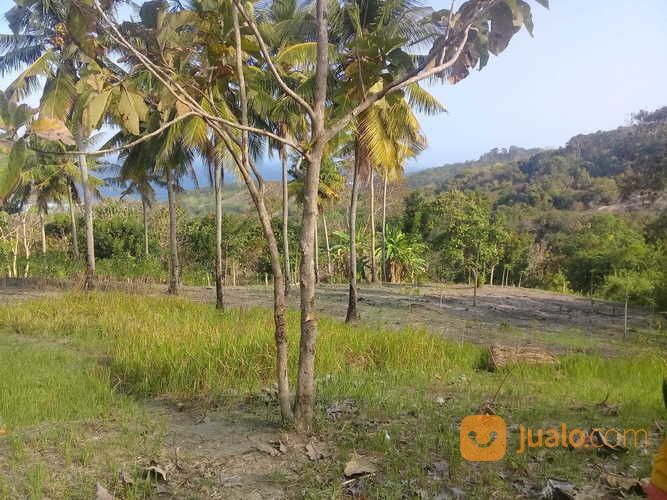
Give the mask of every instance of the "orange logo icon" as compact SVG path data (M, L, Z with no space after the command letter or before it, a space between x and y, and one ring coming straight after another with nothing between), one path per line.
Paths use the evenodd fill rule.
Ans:
M461 423L460 430L460 448L462 457L469 461L496 461L501 459L505 455L507 446L507 434L506 423L502 417L491 415L472 415L464 418Z

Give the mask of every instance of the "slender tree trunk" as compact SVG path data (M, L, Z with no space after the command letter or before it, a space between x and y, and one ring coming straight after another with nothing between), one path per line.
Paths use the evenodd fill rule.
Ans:
M374 173L374 169L370 169L370 214L371 236L371 283L377 283L378 279L377 274L375 249L376 245L375 233L376 229L375 222L375 192Z
M473 291L474 289L473 298L473 307L476 307L477 303L477 298L478 278L478 273L477 269L473 269Z
M319 172L324 145L319 145L311 153L311 160L306 174L304 196L303 223L300 238L300 270L301 328L299 364L297 386L296 422L299 432L308 432L312 426L315 383L315 349L317 333L317 321L315 307L314 233L314 229L317 216L317 200L319 177Z
M357 307L358 296L357 283L357 268L356 235L356 221L358 197L358 179L360 167L360 154L358 143L355 151L355 155L352 188L349 215L349 235L350 239L349 260L349 289L348 306L346 318L346 322L351 322L359 318Z
M301 256L300 274L301 328L297 389L296 414L296 426L298 431L307 432L311 430L313 417L313 409L315 397L315 350L317 334L317 315L315 307L315 282L313 252L314 228L316 224L318 212L317 208L321 163L327 141L325 126L325 108L327 92L327 80L329 69L328 56L329 48L327 14L327 0L315 0L315 17L317 21L317 62L315 72L311 127L312 147L307 158L309 162L304 181L304 197L301 234L299 243Z
M286 149L285 145L281 145L279 152L282 166L282 221L283 243L284 265L285 287L285 295L289 294L291 279L289 247L289 236L288 232L289 212L288 174L288 161Z
M13 275L14 278L18 278L18 272L17 261L19 249L19 243L20 233L18 227L16 229L16 236L15 243L13 249L13 259L12 263Z
M314 253L315 265L314 263L315 269L315 278L316 284L320 284L319 261L319 250L318 221L317 217L315 222L314 241Z
M25 258L26 260L24 270L24 278L28 278L29 274L31 252L30 251L30 246L28 242L27 233L26 220L24 215L22 226L23 232L23 242Z
M386 261L387 257L386 252L386 216L387 196L388 176L388 172L385 171L383 186L383 196L382 219L382 277L383 281L387 281L387 265Z
M175 185L173 168L167 168L167 175L168 206L169 216L169 233L170 255L170 263L169 284L167 294L177 295L179 291L180 272L180 268L178 252L177 231L177 222L175 189Z
M490 285L493 286L494 274L495 269L495 265L493 265L492 267L491 265L490 276Z
M45 230L44 214L40 209L39 214L40 225L41 241L41 247L42 255L45 255L47 250L47 246Z
M215 248L216 254L215 271L216 305L216 309L224 310L224 274L222 236L223 200L223 188L224 176L222 164L216 160L214 167L215 212L216 231Z
M87 161L85 154L79 154L78 161L81 175L84 203L84 215L86 238L86 271L85 275L84 288L90 290L94 289L95 285L95 259L94 236L93 225L92 202L92 195L89 183ZM77 135L77 149L83 152L85 145L83 139Z
M149 255L149 236L148 225L147 204L146 200L142 195L141 199L142 207L142 218L144 237L144 256L146 259Z
M286 329L286 284L283 273L278 245L271 223L271 217L264 203L264 183L259 178L259 190L250 176L251 166L249 155L248 133L243 131L242 136L241 161L235 156L242 175L256 207L268 246L273 275L274 293L274 314L276 353L276 376L278 388L278 397L281 414L284 422L292 419L292 411L290 403L288 371L288 343ZM236 54L236 70L239 81L239 90L241 105L241 124L248 125L247 99L241 47L241 36L237 8L232 8ZM231 148L230 153L234 154Z
M68 185L68 202L70 215L71 227L72 238L73 254L77 261L80 257L77 228L76 221L76 215L74 206L73 202L72 189L71 185Z
M325 237L325 241L327 253L327 266L328 278L330 282L332 279L332 268L331 251L328 231L325 213L323 210L322 215L323 225Z

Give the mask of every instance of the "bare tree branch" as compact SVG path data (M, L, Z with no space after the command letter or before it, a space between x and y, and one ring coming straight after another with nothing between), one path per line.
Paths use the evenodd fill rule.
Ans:
M255 22L238 0L233 0L234 4L252 31L259 45L262 55L272 74L285 93L289 96L307 112L311 119L313 119L316 111L296 92L288 86L279 73L273 62L267 46Z
M237 123L209 113L201 107L198 101L168 75L166 70L152 62L149 58L130 43L120 31L115 21L109 17L107 13L103 10L98 0L95 0L94 3L97 10L113 32L110 36L115 42L131 51L148 71L160 81L177 100L192 110L201 117L205 118L209 121L215 121L227 126L271 138L292 148L296 151L303 155L306 154L302 147L291 141L278 135L266 130Z

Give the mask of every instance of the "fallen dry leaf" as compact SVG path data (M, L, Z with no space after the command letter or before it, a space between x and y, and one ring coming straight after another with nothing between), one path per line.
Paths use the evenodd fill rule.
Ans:
M637 479L615 474L608 473L603 476L604 480L609 487L626 493L630 493L638 495L641 495L643 491L641 482Z
M286 444L281 440L277 440L275 441L271 441L270 444L272 446L281 454L286 454L288 450L288 448Z
M257 450L267 454L271 456L277 456L281 453L279 450L272 446L268 444L262 443L256 443L255 446Z
M620 441L622 437L621 435L617 436L618 439L610 439L609 433L603 433L596 429L593 429L590 434L589 437L592 447L600 451L619 453L623 453L628 451L627 449Z
M573 500L576 494L575 487L572 483L557 479L548 479L546 485L540 493L540 498L546 500Z
M311 440L306 444L305 449L306 454L310 460L315 461L321 459L326 458L331 455L326 451L322 445Z
M150 479L154 479L158 481L162 481L166 482L167 478L166 471L154 461L151 461L149 466L143 469L144 477Z
M377 473L377 466L367 458L354 453L345 466L344 475L349 478L369 474Z

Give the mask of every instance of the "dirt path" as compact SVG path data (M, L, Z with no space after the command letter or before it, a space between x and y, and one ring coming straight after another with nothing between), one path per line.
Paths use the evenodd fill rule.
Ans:
M167 473L169 481L169 493L176 498L184 498L194 494L197 498L243 500L277 499L287 497L283 487L285 479L297 479L296 475L306 460L303 443L295 433L287 433L275 422L267 424L267 414L259 415L249 407L243 409L228 407L214 409L199 407L187 408L153 404L150 410L166 424L167 429L158 463ZM282 478L282 484L275 480L276 476Z

